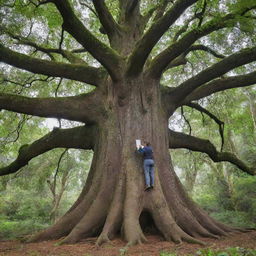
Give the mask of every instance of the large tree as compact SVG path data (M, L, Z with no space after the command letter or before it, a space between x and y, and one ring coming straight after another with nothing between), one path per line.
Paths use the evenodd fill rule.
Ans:
M0 95L0 109L41 117L51 117L80 122L84 125L66 129L56 129L30 144L21 147L16 160L9 165L0 169L0 175L15 173L33 158L45 152L59 147L68 148L93 149L94 154L90 172L85 185L78 199L64 216L58 220L56 224L34 236L31 241L55 239L65 236L63 243L74 243L85 237L98 235L98 244L107 241L119 232L130 245L147 240L142 230L148 225L154 225L166 239L176 242L187 241L201 243L194 237L219 237L235 230L210 217L188 197L174 171L172 165L169 148L185 148L206 153L216 162L227 161L232 163L248 174L254 175L255 171L231 153L218 151L210 141L170 130L168 121L178 108L186 105L208 115L218 123L222 132L223 125L219 119L197 101L217 92L233 88L253 85L256 81L256 73L253 69L256 58L256 47L250 39L250 30L255 28L255 1L249 0L228 1L200 0L164 0L160 1L136 0L103 1L105 0L80 1L72 0L11 0L2 2L1 12L3 16L1 28L0 61L16 68L37 74L34 79L52 86L52 79L59 79L58 88L63 81L72 80L73 85L59 97L57 92L51 97L37 97L37 92L25 94L23 90L11 94L4 86ZM141 156L135 153L135 141L139 138L152 142L156 164L155 173L155 188L150 191L144 191L144 180ZM13 77L13 69L7 66L2 66L4 70L3 86L9 83L28 88L34 82L19 81L18 76L23 77L20 72ZM182 82L177 79L168 85L168 77L176 75L173 71L182 66L187 71ZM199 59L194 57L196 52L204 52L208 58L203 69ZM92 85L94 89L86 93L82 90L75 89L77 82L85 86ZM197 65L197 69L189 73L189 64ZM235 71L243 65L242 74Z

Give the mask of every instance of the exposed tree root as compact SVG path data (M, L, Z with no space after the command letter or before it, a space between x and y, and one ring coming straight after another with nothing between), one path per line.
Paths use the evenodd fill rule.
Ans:
M122 221L122 211L123 203L122 203L124 196L124 189L123 182L124 184L124 179L123 175L120 174L120 176L113 199L111 204L110 209L108 214L102 231L95 244L99 246L103 244L103 243L110 242L109 236L111 239L114 235L120 228Z
M79 198L73 206L67 213L57 224L35 237L30 241L39 241L58 238L66 236L59 244L64 244L75 243L84 238L91 236L99 235L95 245L99 246L105 243L110 243L112 238L121 231L124 238L127 241L126 248L133 245L143 243L147 241L142 229L140 222L140 217L143 212L149 214L148 218L143 218L147 226L154 225L166 240L179 244L183 242L196 243L202 245L206 244L199 240L200 237L208 237L217 239L221 236L230 234L243 230L229 227L212 219L194 203L188 198L174 172L167 170L167 166L159 164L159 168L162 168L160 178L157 169L155 175L155 186L153 190L148 191L144 191L145 182L143 172L137 172L141 168L135 158L130 158L118 159L120 171L116 172L116 169L110 168L117 159L106 160L109 154L103 153L102 160L105 164L98 165L93 163L92 168L98 170L90 178L88 182L89 188L83 190ZM116 177L110 180L109 176ZM128 152L120 152L125 155ZM99 163L99 157L95 162ZM166 162L166 159L160 159Z
M111 241L106 233L101 233L101 234L98 238L96 242L96 246L100 246L105 243L111 243Z

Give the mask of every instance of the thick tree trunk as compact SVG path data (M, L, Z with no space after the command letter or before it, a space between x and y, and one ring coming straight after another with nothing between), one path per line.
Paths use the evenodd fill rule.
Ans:
M107 115L105 121L99 124L99 136L95 147L93 160L89 176L84 189L78 199L68 212L54 225L46 230L34 236L30 241L37 241L60 238L65 236L63 243L74 243L88 236L98 236L98 244L104 243L120 232L129 245L146 241L143 231L148 227L154 226L167 240L179 243L183 240L200 243L195 237L203 236L214 237L225 234L231 229L213 220L188 198L173 169L169 152L168 133L168 118L162 107L160 92L158 82L150 80L145 81L141 78L136 80L126 81L122 86L112 87L106 92L108 96L106 104ZM151 142L154 151L155 165L155 188L149 191L144 191L145 183L143 171L143 158L136 152L135 139L140 139ZM129 88L122 94L114 90L114 88Z

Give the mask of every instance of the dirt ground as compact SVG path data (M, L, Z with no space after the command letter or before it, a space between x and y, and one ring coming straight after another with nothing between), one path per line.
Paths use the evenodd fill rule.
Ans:
M95 246L96 238L92 238L86 239L77 244L71 245L57 245L58 241L54 241L26 244L19 241L0 241L0 256L158 256L162 252L175 253L178 255L194 254L195 256L196 251L202 248L223 249L233 247L238 247L252 249L256 249L256 231L251 232L234 234L228 237L223 237L219 240L211 239L201 239L205 242L207 242L207 246L202 246L194 244L183 243L180 245L176 245L173 243L164 241L160 236L147 236L148 240L148 243L142 245L138 245L125 249L125 243L120 239L114 239L111 244L109 243L99 247Z

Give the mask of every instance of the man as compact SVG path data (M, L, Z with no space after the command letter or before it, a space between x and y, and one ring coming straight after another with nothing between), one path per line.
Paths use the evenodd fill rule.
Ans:
M154 162L153 151L151 146L149 142L147 142L145 147L142 146L142 144L138 150L141 153L143 153L144 161L144 171L146 186L145 190L153 189L154 185Z

